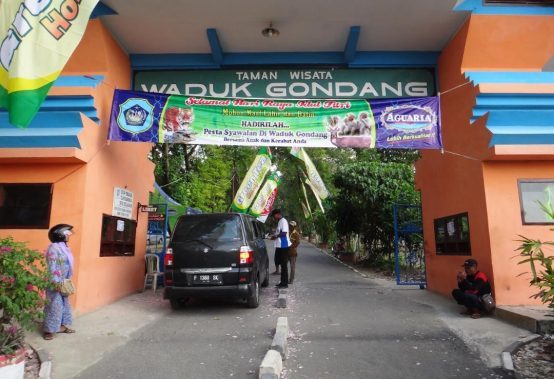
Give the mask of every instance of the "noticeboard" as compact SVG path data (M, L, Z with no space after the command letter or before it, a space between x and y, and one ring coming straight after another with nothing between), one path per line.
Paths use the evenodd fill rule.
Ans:
M132 219L133 203L134 196L133 192L127 190L119 187L115 187L114 190L113 205L112 212L112 216L124 218L128 219Z

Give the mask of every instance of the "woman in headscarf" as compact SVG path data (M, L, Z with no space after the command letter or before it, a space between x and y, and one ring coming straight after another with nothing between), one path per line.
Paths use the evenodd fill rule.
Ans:
M54 288L46 291L46 297L47 301L44 312L43 339L50 340L54 338L55 333L74 333L75 331L69 327L72 323L72 318L71 309L68 296L61 293L62 284L64 279L70 279L73 271L74 259L72 253L67 244L69 236L73 234L71 225L63 224L58 224L50 229L48 235L51 242L46 252L46 256L48 267L50 273L54 284Z

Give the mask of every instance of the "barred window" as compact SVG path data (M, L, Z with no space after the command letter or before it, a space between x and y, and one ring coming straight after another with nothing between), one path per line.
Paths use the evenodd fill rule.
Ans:
M48 183L0 183L0 229L48 229L49 227L52 198L52 184Z

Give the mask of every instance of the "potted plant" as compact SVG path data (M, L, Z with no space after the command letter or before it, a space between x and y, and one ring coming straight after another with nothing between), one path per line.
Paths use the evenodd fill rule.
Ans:
M44 303L43 291L51 286L50 277L47 270L44 256L37 251L27 248L25 243L17 242L11 237L0 238L0 379L23 378L26 352L24 345L24 329L30 330L41 317Z
M524 258L519 264L524 264L529 263L532 276L530 283L533 286L537 287L539 291L531 297L538 299L550 308L554 310L554 255L551 254L554 250L554 241L546 241L534 240L520 235L521 239L517 240L522 244L517 248L520 256ZM554 198L545 204L539 202L539 204L549 220L554 220Z

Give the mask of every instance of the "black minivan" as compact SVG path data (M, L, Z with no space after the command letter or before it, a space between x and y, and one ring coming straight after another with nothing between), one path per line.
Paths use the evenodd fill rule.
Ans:
M256 308L259 304L260 286L267 286L269 282L269 261L264 236L264 225L253 217L238 213L220 213L218 214L199 214L182 216L178 219L165 256L164 299L169 299L173 309L179 309L190 297L215 297L245 299L249 308Z

